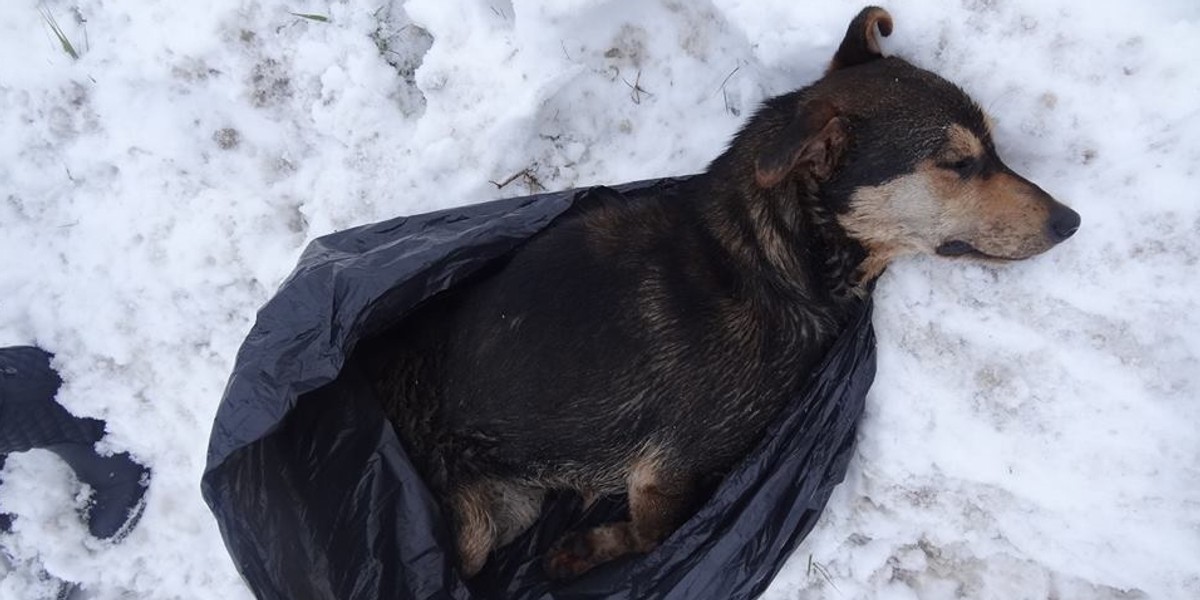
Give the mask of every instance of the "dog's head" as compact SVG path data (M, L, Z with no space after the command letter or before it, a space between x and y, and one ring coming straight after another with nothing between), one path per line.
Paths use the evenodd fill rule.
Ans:
M1006 166L995 151L988 119L978 105L954 84L896 57L882 57L877 34L890 35L893 20L883 8L867 7L852 22L824 78L806 89L771 100L762 113L762 139L755 156L755 185L769 189L790 178L801 178L818 187L845 231L864 246L879 270L894 256L919 252L993 259L1023 259L1045 251L1074 234L1080 223L1079 215Z

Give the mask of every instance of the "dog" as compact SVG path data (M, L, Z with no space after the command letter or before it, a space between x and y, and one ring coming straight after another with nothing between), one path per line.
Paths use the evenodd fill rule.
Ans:
M1081 216L1006 166L995 152L988 117L961 89L932 73L880 52L879 35L890 35L894 22L884 9L868 6L853 19L823 78L804 88L767 100L704 172L672 185L625 192L599 187L583 193L572 208L486 273L427 302L393 331L363 346L364 366L390 420L450 520L463 576L476 575L494 549L512 541L538 517L543 498L549 490L573 490L586 498L627 493L630 519L568 534L543 558L550 577L570 577L627 554L649 552L691 515L730 469L752 449L789 397L795 395L891 261L919 253L1004 261L1036 256L1073 235Z

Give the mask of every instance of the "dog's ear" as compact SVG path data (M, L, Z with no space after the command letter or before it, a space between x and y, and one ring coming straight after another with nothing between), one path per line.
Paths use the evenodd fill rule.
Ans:
M846 34L828 68L827 72L868 62L883 57L877 33L887 38L892 31L893 23L890 13L879 7L867 6L851 21Z
M801 171L816 181L824 181L830 177L840 161L848 140L845 120L839 115L836 107L829 101L819 99L807 102L788 124L773 133L755 158L755 181L761 188L772 188L791 174Z

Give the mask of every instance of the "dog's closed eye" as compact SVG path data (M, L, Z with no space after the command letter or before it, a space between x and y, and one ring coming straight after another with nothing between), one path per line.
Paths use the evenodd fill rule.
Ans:
M966 127L958 124L953 124L948 127L945 145L939 153L940 157L935 164L940 168L954 172L962 178L967 179L978 174L984 169L988 154L986 150L987 145L981 137Z
M953 171L963 178L967 178L978 172L981 162L977 156L969 155L947 160L939 163L938 167Z

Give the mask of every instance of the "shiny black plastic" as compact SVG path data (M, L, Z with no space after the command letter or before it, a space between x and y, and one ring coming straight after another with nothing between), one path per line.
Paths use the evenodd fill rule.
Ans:
M540 568L540 556L566 529L619 517L626 508L619 498L605 498L581 514L579 499L567 493L547 499L544 516L524 535L494 554L482 574L465 583L456 572L453 548L439 510L360 374L344 364L358 341L393 325L421 301L455 285L537 233L571 205L581 189L497 201L391 220L321 237L307 248L294 272L261 311L238 356L213 426L202 489L230 553L250 588L260 599L452 599L752 598L761 592L816 521L834 487L843 479L852 451L865 396L876 371L869 302L835 344L803 393L799 393L758 447L722 483L706 505L651 554L610 563L568 583L547 581ZM619 185L617 191L674 185L678 178Z

